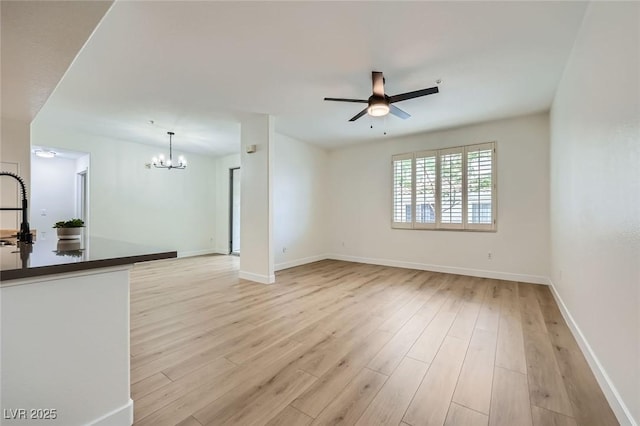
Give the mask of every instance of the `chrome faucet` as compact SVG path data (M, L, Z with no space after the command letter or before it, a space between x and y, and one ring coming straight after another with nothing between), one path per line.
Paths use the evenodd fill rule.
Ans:
M0 210L7 210L22 211L22 222L20 226L20 229L17 234L17 240L22 243L31 244L33 243L33 238L29 228L28 217L27 199L26 188L23 179L15 173L10 172L1 171L0 176L10 176L17 180L20 184L22 196L22 207L0 207Z

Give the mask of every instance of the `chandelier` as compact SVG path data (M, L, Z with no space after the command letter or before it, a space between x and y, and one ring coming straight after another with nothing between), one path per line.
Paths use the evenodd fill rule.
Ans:
M153 157L152 162L153 166L157 168L172 169L185 169L187 165L186 159L182 156L179 157L177 165L174 165L172 155L172 136L176 133L172 132L167 132L169 136L169 158L166 160L163 154L161 154L157 157Z

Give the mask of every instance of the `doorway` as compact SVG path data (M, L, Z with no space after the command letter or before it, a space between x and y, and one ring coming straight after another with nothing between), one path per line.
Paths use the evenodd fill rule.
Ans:
M88 219L88 213L87 215L88 208L87 204L88 199L87 192L87 171L85 170L76 174L76 217L82 219L87 225Z
M230 223L229 254L239 256L240 254L240 210L241 206L240 197L240 178L241 180L240 168L229 168L230 176L230 192L229 190L230 198L229 203L230 209L229 213Z

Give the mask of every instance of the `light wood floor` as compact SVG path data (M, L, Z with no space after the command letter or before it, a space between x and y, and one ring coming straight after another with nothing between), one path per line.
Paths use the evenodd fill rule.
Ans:
M207 256L137 265L131 275L131 377L136 425L287 425L353 424L362 425L503 425L508 426L593 425L602 426L618 424L546 286L335 261L324 261L279 272L276 285L267 286L238 279L238 257Z

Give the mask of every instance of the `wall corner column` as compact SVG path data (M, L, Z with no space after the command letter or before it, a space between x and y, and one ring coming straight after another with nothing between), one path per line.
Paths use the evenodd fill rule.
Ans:
M267 284L275 283L273 241L273 184L272 173L274 134L274 120L272 116L261 114L248 114L242 117L241 126L241 211L240 278ZM255 144L255 152L250 149Z

